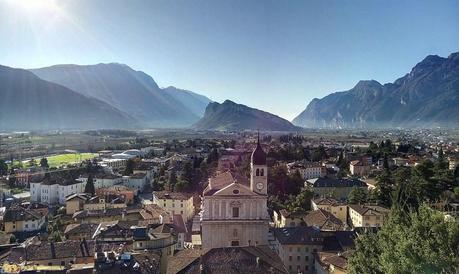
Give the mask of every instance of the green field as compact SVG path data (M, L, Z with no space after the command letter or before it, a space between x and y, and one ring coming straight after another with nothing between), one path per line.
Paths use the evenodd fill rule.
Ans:
M59 167L59 166L71 164L78 163L85 160L92 159L98 156L98 154L96 153L64 153L66 154L61 154L45 157L47 158L49 167ZM30 164L29 161L23 161L23 166L28 168ZM37 165L39 165L41 157L36 157L38 158L34 158L36 162Z
M50 167L55 167L63 165L71 164L80 162L88 159L92 159L98 156L98 154L96 153L79 153L81 154L75 153L69 153L67 154L61 154L47 157L48 163Z

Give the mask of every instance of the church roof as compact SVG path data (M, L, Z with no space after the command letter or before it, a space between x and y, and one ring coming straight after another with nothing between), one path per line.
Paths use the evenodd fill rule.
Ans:
M247 178L236 173L235 173L228 171L219 174L209 179L209 183L207 187L205 189L203 193L204 196L209 196L235 182L242 185L249 186L249 182Z
M259 137L258 135L258 139L257 146L253 152L251 158L251 162L255 165L266 165L266 159L267 155L266 154L263 150L260 144Z

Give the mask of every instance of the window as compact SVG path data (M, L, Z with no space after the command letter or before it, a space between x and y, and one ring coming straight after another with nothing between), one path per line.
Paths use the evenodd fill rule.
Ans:
M257 167L256 172L256 176L259 176L259 169Z
M239 216L239 208L237 207L233 207L232 210L232 214L233 218L238 218Z
M309 258L308 256L305 256L305 261L308 262Z
M25 228L28 228L28 224L25 224Z
M239 246L239 241L231 241L231 246Z
M297 256L297 261L300 261L300 256Z
M261 169L261 176L264 176L264 169Z
M233 194L239 194L240 193L238 189L234 189L233 192Z
M289 261L292 261L292 256L289 256Z
M237 237L238 236L238 232L237 229L234 229L233 232L233 237Z

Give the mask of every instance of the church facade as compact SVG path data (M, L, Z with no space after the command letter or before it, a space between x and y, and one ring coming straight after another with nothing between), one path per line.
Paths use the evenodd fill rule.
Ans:
M258 142L257 146L252 154L251 161L251 171L250 180L229 172L222 173L213 178L209 179L209 184L203 193L201 224L202 240L202 246L204 249L234 246L263 245L268 245L269 216L267 209L267 172L266 155Z

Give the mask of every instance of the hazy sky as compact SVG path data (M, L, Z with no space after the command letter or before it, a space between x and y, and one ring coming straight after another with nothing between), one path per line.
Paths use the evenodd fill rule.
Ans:
M412 66L429 54L448 55L459 50L459 1L368 1L323 1L256 1L246 0L210 1L94 0L0 0L0 64L14 67L33 68L64 63L89 64L112 62L123 63L149 74L163 87L171 85L201 93L216 101L228 99L277 114L290 120L303 110L312 98L320 98L332 92L349 89L360 79L373 79L383 82L391 82L409 71Z

